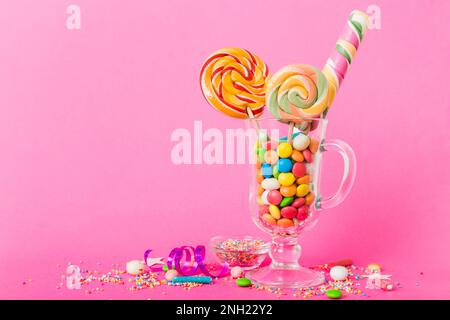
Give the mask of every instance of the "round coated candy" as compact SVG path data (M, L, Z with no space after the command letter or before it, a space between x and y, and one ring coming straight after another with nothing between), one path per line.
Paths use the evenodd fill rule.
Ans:
M310 179L311 180L309 175L306 175L302 177L297 179L296 182L296 183L300 185L301 184L306 184L310 183Z
M266 178L268 179L264 179L261 183L262 187L266 190L274 190L280 188L280 184L279 180L278 180L274 178Z
M294 197L284 197L279 206L281 207L285 207L286 206L291 205L294 200Z
M313 160L313 156L311 152L307 149L305 150L303 150L302 153L306 162L311 163Z
M315 198L315 196L313 192L310 192L305 198L305 204L309 205L312 204Z
M299 208L304 205L306 201L305 202L305 198L297 198L293 201L292 206L298 208Z
M274 205L270 205L269 208L270 215L275 219L277 220L281 218L280 212L280 208L279 210L278 206Z
M305 220L309 217L308 216L309 207L305 205L299 208L298 207L297 214L297 219L301 221Z
M340 299L342 296L342 292L340 290L334 289L330 289L332 290L327 290L326 293L327 297L331 299Z
M273 205L279 205L283 198L283 197L279 191L277 190L271 190L268 195L267 198L268 202L272 204Z
M310 142L310 138L306 135L302 133L298 135L293 139L293 145L295 149L300 151L304 150L309 146Z
M293 150L291 157L294 161L299 162L303 162L304 160L303 154L298 150Z
M309 149L313 154L317 152L319 148L320 143L319 142L319 141L313 138L311 138L310 141L309 147L308 147Z
M267 198L269 191L270 190L266 190L261 196L260 198L262 203L260 203L264 205L268 205L270 204L267 199Z
M258 169L256 175L257 182L261 183L264 179L264 176L262 174L260 169Z
M277 162L279 158L276 152L277 151L271 150L267 150L264 155L264 161L272 165L276 163L278 163Z
M292 185L295 181L296 180L294 175L291 173L280 173L278 177L278 179L279 183L283 186L288 186Z
M282 158L278 160L277 165L278 171L283 173L290 172L293 167L292 165L292 161L289 159L286 158Z
M249 279L245 278L239 278L236 280L236 284L241 287L247 287L251 285L251 281Z
M263 191L264 193L264 188L259 184L258 183L257 189L257 193L258 195L262 195Z
M297 191L296 193L297 197L302 197L306 196L309 192L309 185L305 184L302 184L297 187ZM264 181L263 182L264 184ZM264 185L263 186L264 188Z
M277 221L269 214L265 214L261 216L262 220L268 224L271 225L276 225L277 223Z
M265 150L261 148L257 148L257 159L261 162L265 161L264 160L264 158Z
M234 278L239 278L243 275L244 271L241 267L237 266L233 267L230 271L231 276Z
M285 142L283 142L279 144L277 149L278 153L278 156L282 158L288 158L292 153L292 147L289 143Z
M307 172L306 167L304 163L296 162L292 167L292 173L293 173L295 177L299 178L304 176L306 173Z
M294 223L292 219L286 218L282 218L278 220L277 223L278 226L286 228L294 226Z
M274 166L273 169L273 176L278 179L278 177L280 173L278 169L278 166Z
M291 206L288 206L281 209L281 216L285 217L283 218L288 218L290 219L294 218L297 214L297 209Z
M297 185L293 184L289 186L281 186L280 189L281 195L285 197L293 197L296 193L296 186Z
M259 214L262 215L268 213L269 213L269 206L267 205L263 205L259 206Z
M174 277L175 277L179 275L177 271L178 270L171 269L173 270L168 270L165 274L165 279L168 281L172 281Z
M330 276L333 280L337 281L341 281L346 279L348 274L348 271L346 267L342 266L335 266L330 269Z
M263 163L261 168L261 172L265 179L266 178L271 178L273 174L272 166L271 165L267 163Z

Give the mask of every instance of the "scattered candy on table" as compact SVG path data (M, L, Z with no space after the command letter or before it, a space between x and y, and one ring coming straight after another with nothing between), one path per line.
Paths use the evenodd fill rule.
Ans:
M134 260L127 262L126 267L127 274L128 273L132 275L137 275L142 273L145 269L145 262L140 260Z
M179 275L177 270L171 269L173 270L170 270L166 271L165 275L165 279L168 281L172 281L173 279Z
M236 266L234 267L230 270L231 277L232 276L234 278L238 278L242 276L244 272L244 271L241 267L237 266Z
M240 287L247 287L251 286L251 281L249 279L245 278L239 278L236 280L236 284Z
M327 297L331 299L340 299L342 296L342 292L340 290L336 289L329 289L331 290L327 290L326 293Z
M345 280L348 274L348 271L346 267L342 266L335 266L330 269L330 276L333 280L340 281Z

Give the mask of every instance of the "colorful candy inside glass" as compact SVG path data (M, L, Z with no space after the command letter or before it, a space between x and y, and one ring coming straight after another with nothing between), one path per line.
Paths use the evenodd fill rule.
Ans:
M320 143L317 139L305 132L297 132L292 135L292 140L285 137L278 140L258 141L255 149L257 158L256 171L257 188L256 192L260 222L268 227L275 226L282 228L293 227L308 219L315 197L312 186L314 172L312 164Z

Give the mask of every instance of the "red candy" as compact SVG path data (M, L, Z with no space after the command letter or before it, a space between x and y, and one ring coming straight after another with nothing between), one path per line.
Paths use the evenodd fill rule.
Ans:
M296 199L295 199L291 205L292 206L296 208L299 208L304 205L306 201L305 198L298 198Z
M300 207L297 212L297 219L301 221L305 220L308 216L309 207L305 205L301 207Z
M272 204L274 205L278 205L282 201L283 197L279 191L277 190L273 190L269 192L267 196L267 201Z
M263 205L259 207L259 214L261 215L265 215L263 214L269 213L269 206L267 205Z
M292 173L293 173L295 177L300 178L298 177L303 177L306 173L306 167L304 163L300 163L298 162L294 164L292 168Z
M288 206L281 209L281 214L284 218L288 218L290 219L294 218L297 214L297 209L292 206Z
M302 151L302 153L306 162L311 163L313 160L313 156L310 150L308 149L306 149Z

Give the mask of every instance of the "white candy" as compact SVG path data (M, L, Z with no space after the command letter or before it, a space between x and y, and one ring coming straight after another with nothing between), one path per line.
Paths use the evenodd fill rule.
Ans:
M236 266L232 268L230 272L232 277L235 278L240 278L242 275L244 271L241 267L237 266Z
M299 133L293 140L293 147L298 150L300 151L304 150L309 146L310 142L310 138L306 135L302 133Z
M267 199L267 197L269 192L267 189L266 192L265 190L261 196L261 199L263 203L263 204L268 205L270 204Z
M280 188L280 184L278 180L275 178L266 178L261 182L261 186L266 190L273 190L278 189Z
M347 278L348 272L347 268L343 266L335 266L330 269L330 276L333 280L340 281L344 280Z
M145 269L145 265L144 261L138 260L133 260L126 263L126 270L128 274L134 275L138 275L142 273Z
M173 270L168 270L165 274L165 279L168 281L172 281L174 277L178 276L178 274L177 270L171 269Z

